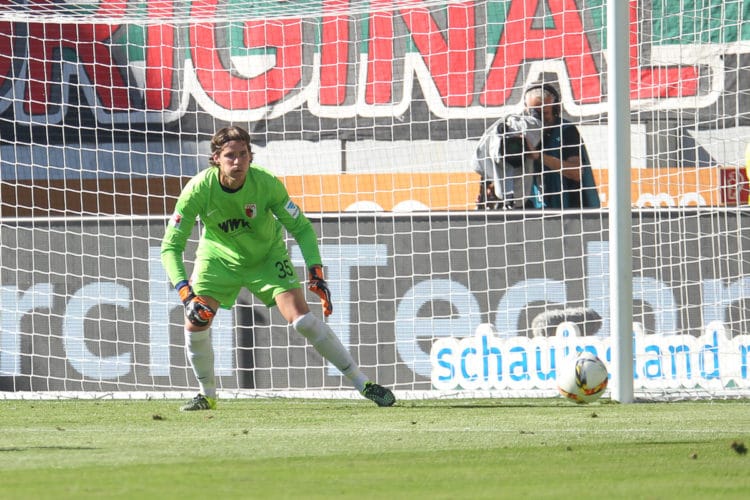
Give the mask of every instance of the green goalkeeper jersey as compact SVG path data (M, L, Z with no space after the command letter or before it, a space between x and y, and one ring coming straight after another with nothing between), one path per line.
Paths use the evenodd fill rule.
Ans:
M200 172L189 181L183 189L177 201L174 212L169 221L161 247L162 262L172 284L188 279L183 259L183 253L198 216L203 224L202 233L196 253L196 258L221 259L231 268L247 268L263 263L274 246L284 239L282 225L292 235L299 245L307 266L322 264L316 234L311 223L296 204L291 200L283 183L269 171L255 165L250 165L244 185L238 191L229 191L220 185L218 168L210 167Z

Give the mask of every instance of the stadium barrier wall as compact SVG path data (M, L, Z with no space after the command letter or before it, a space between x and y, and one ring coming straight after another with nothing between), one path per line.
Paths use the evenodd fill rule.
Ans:
M421 173L374 173L282 176L292 198L308 213L376 210L409 212L417 209L444 211L475 209L479 176L472 171ZM138 178L123 177L35 181L19 179L5 179L0 187L0 217L51 217L72 214L153 215L170 214L181 189L190 177L171 176L167 177L150 176ZM695 167L632 169L632 202L634 207L682 207L747 205L749 188L745 167ZM607 206L609 191L608 170L592 169L603 206Z
M478 213L335 216L314 217L336 307L328 322L367 372L396 389L502 389L512 391L554 385L554 338L533 336L530 322L543 312L576 307L594 311L593 320L580 325L584 336L565 345L597 350L607 358L609 281L606 212ZM2 309L0 316L0 389L4 391L132 391L195 387L185 356L181 307L159 262L159 246L164 226L162 219L65 219L2 224ZM720 210L692 211L647 210L633 212L634 222L641 226L633 262L634 276L635 320L643 326L636 341L641 385L749 388L750 329L739 312L750 296L750 243L743 231L750 223L750 214ZM213 332L221 388L284 389L334 389L346 387L335 368L328 366L278 316L243 292L234 311L220 311ZM483 352L472 361L457 355L458 347ZM298 247L290 246L295 265L303 265ZM693 349L682 362L673 357L682 349ZM489 323L497 334L482 334Z

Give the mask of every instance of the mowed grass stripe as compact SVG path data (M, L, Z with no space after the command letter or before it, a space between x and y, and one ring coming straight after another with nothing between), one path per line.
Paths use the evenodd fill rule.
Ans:
M509 498L522 495L537 498L565 498L573 494L587 498L745 498L750 490L750 458L740 447L750 443L750 402L744 400L619 405L608 401L580 407L557 398L536 400L406 401L393 408L378 408L366 401L258 399L221 401L218 411L179 413L179 400L144 401L0 401L0 497L5 498L380 498ZM196 486L209 487L210 495Z

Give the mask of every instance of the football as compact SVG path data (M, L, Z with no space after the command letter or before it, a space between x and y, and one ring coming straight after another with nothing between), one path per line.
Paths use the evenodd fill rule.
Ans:
M586 351L564 361L558 372L557 383L559 392L566 398L578 404L590 403L599 399L606 389L608 382L608 369L604 362L592 353Z

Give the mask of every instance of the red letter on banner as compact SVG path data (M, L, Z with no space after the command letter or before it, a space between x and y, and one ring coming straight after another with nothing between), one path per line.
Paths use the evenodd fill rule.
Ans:
M197 78L207 95L218 105L230 110L259 109L279 101L289 94L301 81L302 47L302 28L300 20L290 19L274 20L246 21L244 27L244 40L245 48L262 48L275 55L275 67L258 76L247 78L238 77L232 74L231 69L224 65L228 58L221 59L220 51L229 52L230 47L217 47L214 24L193 24L190 29L193 61ZM200 7L202 12L210 14L210 9L215 9L217 0L202 0L193 4Z
M393 72L393 38L394 34L392 11L377 11L377 7L390 5L390 0L375 0L371 3L373 12L370 19L370 36L368 52L367 79L365 94L365 102L369 104L387 104L391 103Z
M641 67L639 50L640 46L640 38L638 16L638 4L637 0L631 0L630 5L630 78L631 84L630 95L631 99L647 99L671 97L684 97L697 95L698 89L698 69L692 66L681 66L677 65L665 67Z
M14 28L14 23L6 22L2 22L0 25L0 88L13 76L11 72L13 64L15 35Z
M485 90L480 102L488 106L497 106L506 104L517 78L519 69L524 62L534 60L562 59L568 71L574 98L581 102L599 102L601 98L601 79L580 17L581 13L574 0L548 0L548 4L555 28L532 29L533 13L538 11L539 1L521 1L517 0L512 2L508 11L505 27L490 72L487 77Z
M412 35L415 45L425 60L426 65L446 106L466 107L472 103L475 62L474 52L475 44L474 9L473 2L460 4L450 3L447 8L448 13L447 42L428 10L424 8L418 8L400 11L404 20Z
M353 45L349 38L349 27L351 20L348 16L324 16L322 20L320 54L321 59L319 101L322 106L337 106L345 103L347 90L346 85L349 65L349 47ZM323 6L323 12L335 10L348 4L348 0L325 0ZM358 55L355 50L354 57Z
M67 49L75 53L80 63L92 84L102 107L123 110L131 108L127 85L111 58L108 41L119 25L90 24L78 24L28 23L29 62L28 73L29 81L25 96L25 109L30 114L47 114L52 83L53 68L62 56L61 51ZM110 0L100 5L99 12L111 16L121 16L127 4L124 0Z
M149 110L160 110L169 109L171 104L174 67L174 27L166 24L148 25L146 39L145 86L145 107ZM172 17L172 0L151 0L147 5L149 19L168 19Z

